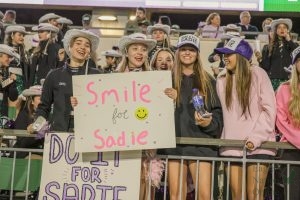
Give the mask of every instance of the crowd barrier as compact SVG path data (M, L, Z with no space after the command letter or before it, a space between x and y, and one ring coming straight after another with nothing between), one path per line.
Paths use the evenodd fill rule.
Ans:
M165 161L165 171L161 183L161 187L156 189L155 196L148 195L147 200L164 200L169 199L167 176L168 174L168 166L169 160L179 160L182 166L183 162L189 160L196 160L197 164L201 161L211 162L213 168L212 172L211 195L211 200L230 200L229 179L226 179L226 175L229 175L229 169L226 173L226 168L221 166L229 166L234 162L241 163L243 168L242 180L242 193L245 194L246 176L245 170L248 163L256 163L258 169L261 164L268 163L269 166L267 182L265 186L265 195L264 199L269 200L276 200L289 199L289 187L293 180L293 171L290 170L291 165L300 165L300 161L285 161L278 159L260 160L246 159L246 150L244 147L244 141L201 138L177 138L175 143L180 144L206 145L220 147L236 147L244 150L244 154L242 158L208 157L174 156L169 156L159 155L159 157ZM0 147L0 200L37 199L37 195L39 187L42 167L42 161L39 156L33 156L36 154L40 154L44 151L40 149L24 149L8 147ZM9 138L10 140L15 137L35 137L25 132L27 131L17 130L8 130L0 129L0 143ZM263 143L261 148L266 148L279 150L290 149L296 149L288 143L270 142ZM29 153L28 157L24 159L17 159L15 153L19 151L24 151ZM196 199L197 192L197 185L195 185L193 190L187 196L187 200ZM285 165L287 168L287 174L282 174L279 169ZM284 198L283 183L287 184L287 192ZM258 197L259 193L256 190L252 192ZM260 182L258 179L257 183L259 186ZM182 179L182 172L179 177ZM9 158L6 153L10 154Z

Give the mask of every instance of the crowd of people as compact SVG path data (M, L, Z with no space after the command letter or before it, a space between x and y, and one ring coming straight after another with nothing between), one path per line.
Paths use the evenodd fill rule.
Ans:
M1 84L1 115L15 120L15 128L27 130L31 133L38 133L46 127L54 131L72 132L74 128L74 108L78 103L72 89L72 76L87 74L120 73L160 70L171 70L173 77L173 87L164 89L165 95L174 100L175 108L175 125L176 137L233 139L244 140L248 159L273 159L276 154L275 150L261 149L262 142L275 141L276 133L280 135L282 141L286 141L300 149L300 48L296 42L291 39L292 21L288 19L268 19L264 24L269 41L263 48L254 50L245 39L251 39L253 35L243 35L243 31L257 31L256 27L250 25L250 13L246 11L240 14L241 22L221 27L219 13L211 13L195 34L183 34L178 39L177 45L173 46L170 43L171 26L162 22L152 25L146 18L146 9L137 7L136 14L137 19L126 24L126 34L120 39L119 45L100 53L106 57L107 66L98 69L95 60L99 43L100 33L88 25L92 17L86 14L82 18L86 25L83 29L68 29L73 21L51 12L40 17L39 24L31 29L38 33L38 44L30 53L26 52L24 45L24 37L27 33L25 27L15 24L16 13L9 11L3 15L2 31L5 35L0 50ZM211 199L212 163L207 161L185 160L182 168L181 161L170 159L168 165L168 172L167 176L170 200L185 199L187 194L187 180L190 173L193 182L197 187L197 199ZM181 156L214 157L218 156L238 158L242 157L242 149L227 147L218 148L209 146L178 145L174 148L157 150L157 154ZM257 171L257 164L247 164L246 194L248 200L255 199L254 189L258 190L260 200L264 198L264 188L267 177L268 164L260 164ZM213 75L205 70L200 57L200 36L205 37L219 38L220 42L207 59L211 62L220 62L219 67L213 69ZM242 164L232 162L230 166L229 181L232 199L238 200L242 199ZM197 112L191 102L194 88L198 89L199 95L203 96L206 110L213 115L204 116ZM15 147L30 148L39 148L43 145L41 140L18 138ZM141 177L140 199L146 199L150 191L153 199L154 192L149 190L145 177ZM284 151L283 159L299 161L299 149ZM290 199L300 199L299 186L298 182L289 187ZM300 177L300 168L292 165L297 177ZM262 181L257 189L253 176ZM255 66L252 59L257 59L260 66ZM17 154L17 158L25 158L26 154ZM149 152L145 152L144 157L149 156ZM12 16L9 22L6 15ZM142 171L146 169L142 166Z

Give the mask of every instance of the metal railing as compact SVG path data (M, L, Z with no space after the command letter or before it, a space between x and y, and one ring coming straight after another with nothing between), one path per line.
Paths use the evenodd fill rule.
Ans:
M176 143L180 145L194 145L205 146L228 147L243 148L243 158L211 157L180 156L162 155L158 155L158 158L165 160L165 166L164 179L162 180L161 189L156 191L156 197L149 194L148 199L168 199L168 182L167 177L169 172L168 169L169 160L179 160L182 166L185 161L194 160L199 167L199 162L203 161L210 162L212 165L211 197L212 200L218 195L218 199L230 199L229 179L228 178L223 181L223 185L216 181L220 171L216 169L224 162L226 166L230 166L226 169L227 174L223 171L223 176L225 174L230 175L229 167L230 167L232 163L241 163L243 168L242 181L242 196L245 197L246 192L246 166L250 163L256 163L258 169L261 164L267 164L271 167L269 171L269 187L268 200L272 199L273 200L278 199L275 189L275 186L282 183L282 180L278 180L275 175L276 175L278 166L286 166L287 172L284 176L290 179L291 173L291 165L300 165L300 161L294 161L270 159L270 160L251 159L247 159L246 155L247 151L244 147L245 141L239 140L209 139L211 138L176 138ZM7 147L0 147L0 152L7 151L13 152L13 161L12 176L14 176L16 152L20 151L25 152L29 152L29 157L32 157L32 153L42 153L43 149L23 149ZM18 130L0 129L0 144L2 139L8 136L21 137L35 137L35 135L29 134L23 130ZM266 142L262 144L260 148L281 150L286 149L296 149L295 147L285 142ZM30 174L29 170L31 163L30 158L28 158L28 162L27 177L28 175L25 197L25 199L28 199L28 186ZM289 199L290 191L290 184L286 183L286 191L287 195L285 198ZM194 198L197 199L197 181L196 182L194 194L195 194ZM10 189L10 194L9 199L13 199L13 189ZM11 184L11 188L15 187L13 181ZM182 170L179 178L182 180ZM180 183L180 187L187 183ZM149 187L151 187L151 183L149 181ZM197 180L200 178L197 174ZM163 194L159 194L159 190Z

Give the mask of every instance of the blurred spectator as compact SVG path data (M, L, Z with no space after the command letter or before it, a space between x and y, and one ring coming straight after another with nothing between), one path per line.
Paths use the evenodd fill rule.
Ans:
M260 65L268 74L271 80L272 85L275 91L281 83L288 80L289 73L284 70L291 65L292 61L291 54L294 49L297 48L298 44L292 41L290 33L292 29L292 23L291 19L285 18L280 18L282 19L273 20L271 24L271 28L272 34L270 34L270 40L269 44L265 45L262 50L262 52L256 51L255 54Z
M63 35L70 29L69 26L70 25L74 24L73 23L71 20L64 17L61 17L57 19L58 27L61 31L63 34Z
M106 62L106 66L103 67L103 73L110 73L115 72L116 69L121 60L122 56L122 54L117 51L113 50L107 50L103 52L102 51L101 55L105 56Z
M150 24L151 23L147 20L142 20L144 21L138 22L139 29L140 27L141 33L142 33L146 35L147 33L147 28Z
M38 48L39 42L39 38L38 34L34 34L31 39L31 47L28 51L28 54L31 58L33 51L34 53L34 50L37 46Z
M118 52L120 52L120 51L119 47L115 45L116 46L112 46L112 50L114 50Z
M198 28L197 28L195 33L193 34L198 37L202 37L203 29L203 28L206 24L206 22L202 21L201 20L198 24Z
M273 20L272 18L266 18L262 23L262 33L259 34L256 39L261 41L262 42L268 42L269 40L269 33L271 30L271 25L270 25Z
M234 37L241 37L240 35L241 31L241 27L239 27L234 24L229 24L222 29L224 29L224 33L222 37L220 42L217 44L216 48L220 48L225 46L228 41L229 40ZM217 66L212 66L212 68L213 74L215 78L217 77L221 70L223 70L225 66L224 55L222 54L220 55L214 51L209 55L208 60L210 63L219 62L219 65Z
M16 76L16 86L18 93L18 95L20 95L24 89L25 86L28 81L29 75L29 60L28 54L25 47L24 39L25 35L26 35L30 34L26 30L24 26L16 25L9 25L5 30L6 37L5 42L8 46L12 47L15 51L17 53L21 56L19 60L14 60L10 62L9 68L12 74L13 72ZM12 102L15 103L17 102ZM19 109L18 107L17 110Z
M57 19L58 19L62 16L57 15L54 13L48 13L39 18L39 24L42 23L48 23L52 24L52 25L57 27L58 23L57 24Z
M0 20L2 20L4 16L3 12L1 10L0 12Z
M92 28L91 21L92 20L92 16L89 14L84 14L82 17L82 22L83 30L87 30L95 34L95 35L100 36L100 30L96 28Z
M172 25L170 18L167 16L160 16L158 22L158 24L162 24L167 25L171 27Z
M136 7L136 18L133 20L129 20L126 24L125 28L124 35L128 35L133 33L136 32L141 32L139 25L139 23L146 20L146 22L147 20L149 25L151 24L149 20L146 17L146 9L142 7L138 7L137 9Z
M221 19L219 14L214 12L215 13L210 13L206 20L206 24L203 28L202 37L205 38L221 38L223 32L223 28L220 26L221 22Z
M176 24L173 24L171 27L171 29L170 36L177 37L181 36L180 35L180 31L179 33L180 26Z
M26 130L27 130L28 126L33 123L35 112L37 107L40 103L40 99L42 92L42 86L40 85L34 85L36 86L31 86L30 88L23 91L22 94L25 98L25 102L22 102L23 106L15 121L15 129ZM14 148L37 148L39 149L43 147L43 139L40 139L28 137L18 137L16 142L14 146ZM17 158L25 158L28 154L28 152L17 152L16 155Z
M170 37L169 39L170 31L170 26L162 24L156 24L152 26L149 26L147 29L148 34L151 35L151 38L156 40L157 43L156 44L155 48L152 49L149 53L149 60L153 59L152 58L152 57L156 51L162 48L168 48L173 49L170 44Z
M48 13L39 18L39 24L44 23L48 23L56 27L58 27L58 25L57 18L58 20L61 16L58 15L54 13ZM59 30L55 39L55 42L61 46L61 47L63 46L62 42L63 34L61 31L62 30Z
M266 18L262 23L262 31L263 33L267 33L268 34L271 29L271 22L274 20L271 18Z
M16 24L16 11L12 10L6 10L6 11L3 17L2 22L5 24L3 25L12 24Z
M236 23L236 25L241 27L243 32L258 32L258 28L257 27L250 24L251 18L251 16L249 12L248 11L244 11L240 13L240 23ZM254 34L245 34L245 38L248 39L255 39L256 35Z
M60 46L54 41L59 30L57 27L49 23L42 23L37 26L32 27L32 30L38 32L39 40L39 44L33 52L31 59L31 63L29 73L29 79L28 84L26 87L40 84L40 79L44 79L47 75L49 71L63 65L63 61L59 59L58 53L60 48Z
M157 71L164 70L172 70L174 66L175 55L174 54L169 48L162 48L158 50L157 50L153 56L150 62L150 66L152 70L159 70Z

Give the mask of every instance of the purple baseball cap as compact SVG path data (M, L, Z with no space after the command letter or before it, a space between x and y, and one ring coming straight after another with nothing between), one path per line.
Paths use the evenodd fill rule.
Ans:
M296 49L295 48L291 54L292 60L292 64L295 64L296 60L300 57L300 47L299 45Z
M251 47L248 42L241 38L237 38L237 37L229 40L225 46L221 48L215 48L214 51L219 54L232 54L236 53L239 54L249 60L252 58L253 52L253 51Z

